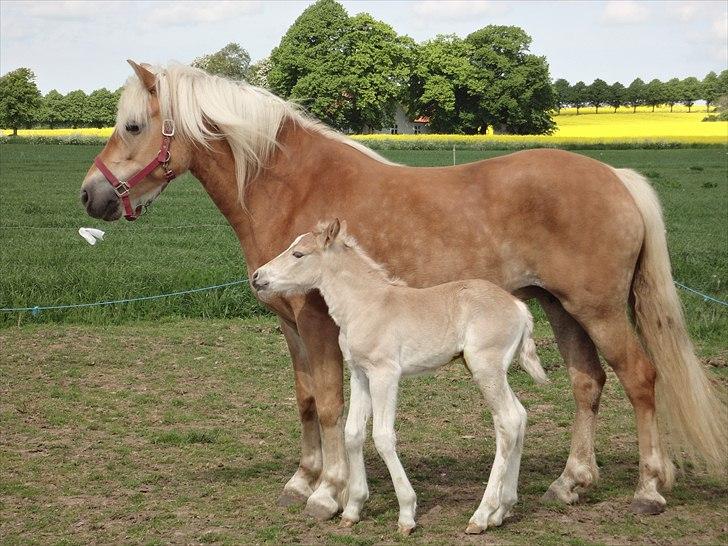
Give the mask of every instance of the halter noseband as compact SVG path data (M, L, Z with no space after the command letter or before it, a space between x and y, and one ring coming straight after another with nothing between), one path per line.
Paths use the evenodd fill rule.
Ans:
M132 208L129 194L132 188L142 181L159 166L163 167L165 182L159 194L176 175L168 166L171 156L170 150L172 138L175 132L174 121L166 118L162 123L162 133L163 137L160 149L157 155L143 168L126 181L120 181L101 160L100 155L94 159L94 164L105 177L110 184L121 201L124 208L124 217L129 221L135 220L141 215L145 205L139 205L136 209Z

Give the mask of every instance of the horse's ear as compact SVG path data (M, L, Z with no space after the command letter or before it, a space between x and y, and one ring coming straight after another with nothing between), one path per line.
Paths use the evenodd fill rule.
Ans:
M324 248L330 246L336 237L339 233L341 225L339 219L335 218L327 227L324 232Z
M156 77L154 73L147 69L145 65L141 65L129 59L127 61L131 66L147 90L152 94L156 94Z

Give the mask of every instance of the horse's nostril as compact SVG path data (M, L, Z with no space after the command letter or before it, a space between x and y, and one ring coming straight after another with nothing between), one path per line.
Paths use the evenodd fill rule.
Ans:
M258 271L257 271L253 273L252 279L254 282L258 280Z
M87 191L88 190L83 189L85 190L81 190L80 198L81 198L82 203L84 206L87 205L87 204L89 200L89 195Z

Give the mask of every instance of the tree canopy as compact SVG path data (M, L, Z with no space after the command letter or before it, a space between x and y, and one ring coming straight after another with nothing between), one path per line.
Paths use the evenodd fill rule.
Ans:
M6 74L0 78L0 126L12 128L16 136L18 128L29 125L37 118L41 100L41 94L35 83L35 74L29 68L19 68Z
M250 56L246 50L237 43L229 43L217 52L200 57L194 60L191 64L212 74L220 75L233 80L241 80L246 79L250 65Z

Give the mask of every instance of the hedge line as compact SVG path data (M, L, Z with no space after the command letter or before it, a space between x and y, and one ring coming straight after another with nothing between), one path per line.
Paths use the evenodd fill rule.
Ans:
M396 139L369 139L360 137L356 140L375 150L452 150L453 146L458 150L472 150L476 151L493 150L517 150L539 148L578 149L582 150L593 149L679 149L720 148L728 146L728 142L693 142L681 140L660 139L628 140L557 140L552 141L536 140L501 141L496 139L473 142L452 141L443 139L431 140L421 138L410 140L400 138ZM67 135L65 136L38 136L16 137L0 136L0 144L37 144L70 145L105 145L107 139L103 137L80 135Z

